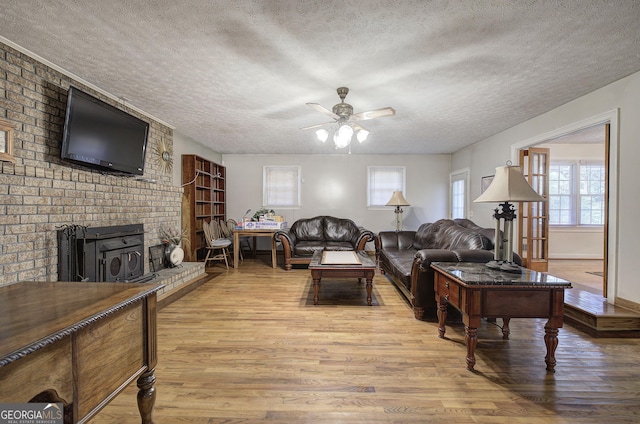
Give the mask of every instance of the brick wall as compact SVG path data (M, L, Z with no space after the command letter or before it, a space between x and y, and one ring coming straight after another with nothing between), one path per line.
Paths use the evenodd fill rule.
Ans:
M171 171L163 169L157 162L156 148L161 143L172 147L173 133L171 128L142 115L20 52L0 43L0 117L14 124L14 155L17 163L0 162L0 285L23 280L57 281L57 227L66 224L84 225L93 227L143 223L145 230L145 272L149 272L148 247L160 243L158 232L161 227L180 228L182 188L171 184ZM70 84L150 123L144 178L117 176L61 161L60 155L67 94Z

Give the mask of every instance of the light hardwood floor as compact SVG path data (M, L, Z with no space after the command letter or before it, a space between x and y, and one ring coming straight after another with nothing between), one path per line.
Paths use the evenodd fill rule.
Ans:
M478 333L476 373L465 370L464 328L458 323L449 324L446 339L437 338L437 323L417 321L403 297L383 275L375 274L372 307L366 305L365 287L354 280L322 281L319 305L314 306L312 284L308 269L272 269L266 260L245 260L237 270L215 268L216 276L202 286L161 310L158 319L157 399L154 415L156 424L205 423L510 423L623 423L640 421L640 339L595 339L567 325L560 329L556 373L545 372L544 319L512 319L510 340L503 340L498 326L484 322ZM138 423L135 382L92 420L93 424Z
M596 272L603 272L603 260L586 260L564 259L556 259L548 261L548 272L553 275L571 281L573 285L578 285L581 289L602 295L603 291L603 276L593 274Z

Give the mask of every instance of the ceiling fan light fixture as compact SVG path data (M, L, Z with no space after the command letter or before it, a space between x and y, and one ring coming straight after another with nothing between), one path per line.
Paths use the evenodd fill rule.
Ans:
M307 103L307 105L322 113L331 117L335 121L326 123L308 126L300 129L306 130L331 125L335 122L336 126L331 126L330 130L320 129L315 131L318 139L323 143L328 139L330 131L333 132L333 139L336 150L350 146L355 131L358 143L362 143L368 138L369 132L357 122L360 121L395 115L395 109L388 107L354 114L352 105L345 103L345 98L350 90L346 87L340 87L336 90L341 101L330 110L316 103Z
M320 129L316 131L316 135L319 141L320 140L323 144L328 139L329 133L326 129Z
M353 133L353 129L347 124L342 124L334 134L334 142L337 148L342 148L346 147L350 144Z
M369 134L369 131L362 129L357 132L357 138L360 143L364 142L367 138Z

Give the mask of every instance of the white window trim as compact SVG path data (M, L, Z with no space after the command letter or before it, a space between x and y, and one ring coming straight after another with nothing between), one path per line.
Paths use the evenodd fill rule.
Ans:
M302 180L301 173L301 166L281 165L264 165L263 168L263 203L262 207L272 209L282 209L287 210L298 209L302 208L301 201L301 184ZM298 191L297 196L296 205L271 205L267 204L267 173L269 169L274 169L276 168L295 168L297 175L297 183Z
M402 187L395 189L401 191L405 197L407 196L406 189L406 166L380 165L376 165L374 166L367 166L367 210L388 210L389 207L385 205L371 205L371 187L370 189L371 173L372 169L377 169L386 168L397 169L402 171L402 179L401 183ZM391 195L388 197L391 198Z

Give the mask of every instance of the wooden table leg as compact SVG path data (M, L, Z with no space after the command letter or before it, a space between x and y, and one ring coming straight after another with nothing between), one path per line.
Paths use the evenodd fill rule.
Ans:
M321 274L319 271L313 270L312 273L313 284L314 296L314 305L317 305L319 300L319 289L321 278Z
M371 275L367 275L366 279L366 283L367 299L368 306L372 306L372 288L373 276Z
M504 317L502 318L503 324L502 328L503 338L504 340L508 340L509 339L510 331L509 325L510 319L509 317Z
M276 253L277 247L275 238L272 235L271 240L272 244L271 249L272 255L271 253L272 264L272 268L274 268L274 270L277 266L277 258Z
M137 384L139 390L137 396L138 407L142 421L142 424L153 424L152 416L153 408L155 403L156 395L155 387L154 387L156 379L154 369L145 371L138 379Z
M477 328L465 326L465 341L467 348L467 352L466 361L468 370L473 371L476 363L475 354L475 350L477 343Z
M238 268L239 254L240 245L239 240L239 234L235 232L234 231L233 250L234 254L233 265L234 268Z
M555 372L556 361L555 354L556 349L558 344L558 339L557 337L559 332L558 328L551 327L547 324L545 327L545 334L544 339L547 351L545 361L547 365L546 369L551 372Z
M443 299L438 299L437 302L438 329L439 337L444 338L446 330L445 325L446 320L447 316L447 310L448 302Z

